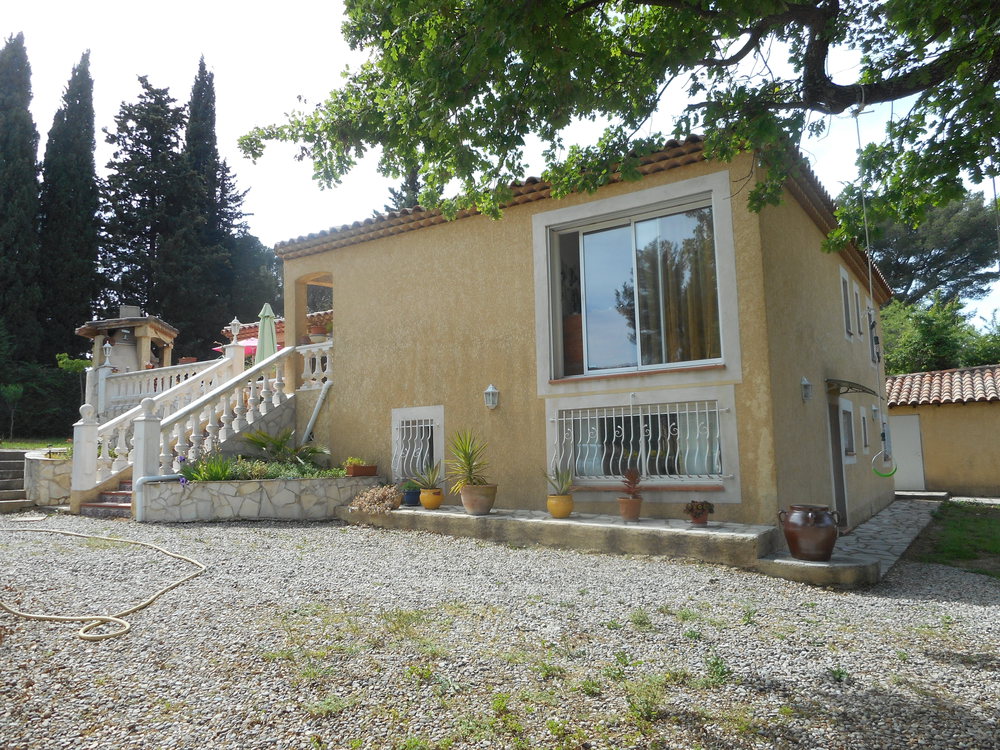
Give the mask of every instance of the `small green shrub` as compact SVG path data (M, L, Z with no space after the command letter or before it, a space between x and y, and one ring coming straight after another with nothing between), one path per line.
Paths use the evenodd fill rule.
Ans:
M645 610L640 608L633 611L630 615L630 620L632 625L637 631L644 632L648 632L653 630L653 624L649 615Z
M231 457L216 453L204 455L195 462L181 461L180 474L188 481L222 481L230 479L232 476L235 459Z
M327 454L328 450L309 443L299 446L294 446L294 433L290 427L274 435L270 434L262 430L253 431L243 436L244 441L261 452L271 461L282 463L314 464L317 456Z

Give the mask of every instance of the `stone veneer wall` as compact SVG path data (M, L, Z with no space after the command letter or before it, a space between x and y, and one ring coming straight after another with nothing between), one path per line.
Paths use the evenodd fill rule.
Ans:
M337 518L336 509L341 506L349 505L356 495L367 488L385 483L382 477L346 477L340 478L290 479L193 482L183 485L178 482L157 482L146 484L142 489L146 522L177 522L235 520L321 520Z
M24 464L24 485L26 499L38 506L51 506L69 503L72 467L72 461L69 457L47 458L45 450L26 452Z

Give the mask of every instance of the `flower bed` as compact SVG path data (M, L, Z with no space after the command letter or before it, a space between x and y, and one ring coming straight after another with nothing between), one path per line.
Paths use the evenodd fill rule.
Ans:
M355 496L367 488L383 483L380 477L322 477L316 478L235 480L148 483L142 489L145 522L178 522L232 520L320 520L336 518L336 508L350 504Z

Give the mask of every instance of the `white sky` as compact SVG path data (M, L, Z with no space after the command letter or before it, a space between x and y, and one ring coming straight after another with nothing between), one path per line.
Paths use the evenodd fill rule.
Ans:
M284 121L284 113L303 107L296 98L301 95L311 104L322 101L328 91L339 84L341 71L362 59L341 39L342 5L335 1L286 0L277 6L222 0L175 0L168 4L115 0L42 0L10 2L0 14L0 42L23 31L32 74L32 112L41 142L40 154L71 71L85 50L90 49L98 137L97 164L100 172L111 156L100 129L113 127L113 119L123 101L135 102L139 92L138 75L146 75L154 86L168 88L181 105L188 102L200 55L215 75L218 148L235 173L240 189L250 189L244 206L252 232L268 245L368 217L387 202L390 182L376 173L374 159L361 163L341 187L320 191L307 162L295 162L293 146L269 144L264 157L255 165L240 155L235 140L254 126ZM806 142L803 147L821 181L834 197L856 174L854 163L857 141L853 117L832 118L830 133L820 140ZM861 116L862 139L866 142L880 138L885 111ZM966 309L987 316L1000 305L1000 288L986 299ZM590 140L597 129L587 127L574 134L581 143ZM666 120L653 125L669 133ZM540 174L538 163L531 173Z

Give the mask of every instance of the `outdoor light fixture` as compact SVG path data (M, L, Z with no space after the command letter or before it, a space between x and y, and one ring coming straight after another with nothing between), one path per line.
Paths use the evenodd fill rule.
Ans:
M232 344L237 342L238 335L241 329L242 325L238 319L239 318L234 317L229 326L229 329L232 335Z
M491 383L484 391L483 393L485 404L488 409L493 410L497 408L499 399L499 391Z
M109 364L112 347L110 340L106 339L102 347L104 355L104 364Z
M801 394L803 402L808 401L812 398L812 385L804 376L801 381Z

